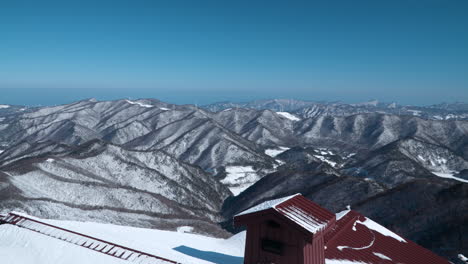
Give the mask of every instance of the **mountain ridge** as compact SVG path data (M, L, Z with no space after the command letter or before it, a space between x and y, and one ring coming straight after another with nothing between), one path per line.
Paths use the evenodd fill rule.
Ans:
M84 100L64 105L13 110L0 116L0 211L22 210L40 217L73 220L93 220L127 225L151 227L173 230L181 226L192 226L196 232L216 236L227 236L221 226L232 232L230 221L236 212L268 199L300 192L310 199L335 212L350 204L363 213L444 256L452 254L467 242L457 236L466 226L439 229L440 225L456 223L468 216L465 212L468 197L465 193L468 167L468 121L456 118L440 119L430 117L453 108L453 115L463 115L463 105L454 106L442 105L435 110L426 108L411 112L415 108L373 101L356 105L323 102L312 106L290 100L258 101L259 108L231 107L217 111L192 105L175 105L153 99L123 100L112 101ZM400 221L386 221L387 213L381 209L387 201L392 206L393 214L407 220L421 222L407 227ZM400 199L411 199L408 205L420 210L422 215L413 214L404 207L397 209ZM440 251L441 243L430 242L440 235L450 248ZM419 217L431 217L434 213L434 222L422 221ZM434 210L422 209L429 202ZM445 215L452 211L460 218ZM456 192L448 196L449 190Z

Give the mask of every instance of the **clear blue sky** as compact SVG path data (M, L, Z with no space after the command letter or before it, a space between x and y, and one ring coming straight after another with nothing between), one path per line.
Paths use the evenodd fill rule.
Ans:
M63 103L89 97L103 99L151 97L177 103L206 103L225 100L241 101L264 98L289 98L356 102L373 98L410 104L428 104L446 101L468 101L468 0L399 0L249 1L194 1L120 0L42 1L0 0L0 103L37 105Z

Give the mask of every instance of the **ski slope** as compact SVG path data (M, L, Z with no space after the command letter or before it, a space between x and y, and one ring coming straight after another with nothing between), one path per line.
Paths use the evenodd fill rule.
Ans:
M92 236L131 248L153 254L185 264L202 264L211 263L242 264L245 239L245 232L235 235L228 239L222 239L187 233L187 230L175 231L166 231L122 226L87 222L49 220L39 219L42 221L60 227ZM12 264L49 264L58 263L77 264L88 263L117 264L130 262L100 253L29 230L8 224L2 224L0 228L0 262Z

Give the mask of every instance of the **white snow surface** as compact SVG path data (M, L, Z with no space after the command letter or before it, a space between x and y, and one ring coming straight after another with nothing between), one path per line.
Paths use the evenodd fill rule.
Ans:
M283 147L279 147L277 148L267 149L265 150L265 154L272 157L275 157L280 154L290 149L291 148Z
M325 259L325 264L369 264L369 263L358 261L343 260L339 259Z
M11 107L8 105L0 105L0 109L3 109Z
M453 173L436 172L432 171L433 174L439 177L445 178L452 179L462 182L468 183L468 180L460 178L454 176Z
M459 172L452 166L454 165L450 163L450 159L457 159L448 153L447 157L442 157L440 153L438 154L434 154L429 151L421 153L417 155L417 159L423 162L426 167L435 175L439 177L444 178L456 180L461 182L468 183L468 180L456 177L457 176L453 176Z
M343 217L352 210L350 209L349 205L347 209L340 212L336 213L336 219L337 221L341 219Z
M293 121L300 121L301 119L294 115L288 112L275 112L278 114L285 118L286 118Z
M389 260L392 261L392 259L381 253L373 252L374 255L379 257L380 258L385 260Z
M384 227L379 224L368 218L367 217L365 221L361 221L357 220L354 224L353 229L355 232L355 225L358 223L364 225L368 228L372 230L376 231L385 236L388 236L393 238L401 242L407 243L407 241L398 235Z
M239 258L239 264L243 262L242 258L244 253L245 237L245 231L235 235L228 239L219 239L190 233L157 230L87 222L48 220L41 219L41 221L67 229L89 235L124 246L186 264L207 264L213 262L184 254L175 249L179 247L187 247L194 250L203 251L208 251ZM0 259L2 263L17 264L59 264L63 263L72 264L92 263L109 264L130 263L128 262L69 243L16 226L6 224L0 226Z
M375 242L375 236L372 232L373 237L372 241L367 245L362 247L358 247L342 246L337 246L337 249L341 251L344 249L346 249L361 250L366 249L372 247Z
M182 233L192 233L193 231L193 227L189 226L182 226L177 228L177 232Z
M468 263L468 258L466 257L462 254L458 254L458 258L463 261L467 263Z
M416 110L408 110L406 111L410 112L415 116L421 116L422 111Z
M200 235L140 228L85 222L50 220L40 219L42 221L68 229L90 235L132 248L187 264L201 264L216 263L189 256L175 250L178 246L184 246L203 251L212 252L239 257L239 264L243 263L245 239L245 231L226 239L218 239ZM76 264L89 263L112 264L123 264L128 262L53 238L25 229L10 225L0 225L0 254L2 262L12 264L50 264L59 263ZM326 259L325 264L368 264L364 262L332 259Z
M135 101L125 100L126 102L130 104L137 105L142 106L140 107L151 108L155 106L147 104L146 104L139 102Z
M81 247L25 229L16 226L4 224L0 226L0 256L2 263L17 264L51 264L60 263L77 264L84 263L123 264L128 262L112 257Z
M319 159L324 162L328 163L330 166L335 167L336 167L337 163L332 161L321 155L312 155L315 157Z
M236 215L237 216L248 214L265 210L272 208L276 209L276 206L300 194L297 194L293 195L276 199L272 200L266 201L248 209Z
M228 186L232 193L236 196L249 187L255 183L259 178L257 173L252 166L227 166L225 170L227 174L225 178L221 180L222 183Z

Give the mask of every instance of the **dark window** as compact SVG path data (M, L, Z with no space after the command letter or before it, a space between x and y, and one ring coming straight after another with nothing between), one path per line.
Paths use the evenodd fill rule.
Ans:
M268 226L272 228L280 228L280 224L279 224L276 222L272 220L269 220L267 223Z
M282 243L278 241L274 241L269 239L262 239L262 245L261 243L262 249L263 250L272 253L280 255L282 255L283 249L283 245Z

